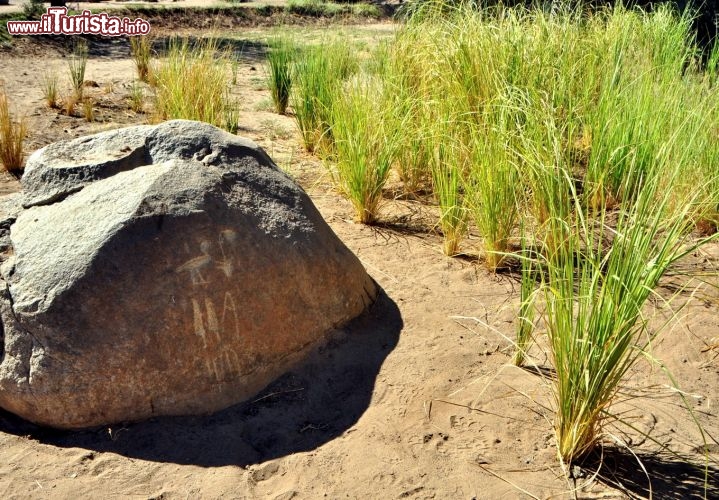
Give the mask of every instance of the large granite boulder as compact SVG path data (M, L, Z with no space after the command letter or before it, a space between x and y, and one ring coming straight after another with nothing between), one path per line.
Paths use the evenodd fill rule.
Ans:
M61 428L81 428L159 416L208 413L249 398L319 345L330 331L362 313L376 297L377 288L360 263L328 227L308 197L257 145L200 122L172 121L156 126L138 126L52 144L30 156L23 179L23 196L0 204L0 249L5 248L5 260L0 269L0 313L3 327L0 372L0 407L36 423Z

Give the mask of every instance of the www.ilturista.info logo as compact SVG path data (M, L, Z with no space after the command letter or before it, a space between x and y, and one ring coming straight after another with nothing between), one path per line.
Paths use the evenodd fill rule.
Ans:
M87 10L77 15L67 15L67 7L52 7L47 9L47 13L42 15L39 21L7 21L7 30L10 35L33 35L56 34L72 35L87 34L114 36L126 36L145 35L150 32L150 22L139 18L133 20L111 16L106 13L94 14Z

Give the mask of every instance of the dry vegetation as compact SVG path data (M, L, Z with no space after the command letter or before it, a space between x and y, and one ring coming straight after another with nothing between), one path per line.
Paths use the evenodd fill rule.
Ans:
M24 118L18 119L12 116L7 96L4 89L0 86L0 162L7 171L11 173L16 174L21 171L23 165L24 153L23 145L27 131L27 126Z

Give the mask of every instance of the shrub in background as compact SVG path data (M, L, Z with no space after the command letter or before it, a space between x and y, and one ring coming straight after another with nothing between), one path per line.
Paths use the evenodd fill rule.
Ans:
M42 15L46 13L46 9L43 0L31 0L23 5L23 15L25 19L32 20L39 20Z

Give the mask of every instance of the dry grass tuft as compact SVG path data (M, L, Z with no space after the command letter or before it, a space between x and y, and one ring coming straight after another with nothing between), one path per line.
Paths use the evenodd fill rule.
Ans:
M13 120L10 112L8 99L4 89L0 88L0 161L5 169L9 172L14 174L22 169L24 156L23 145L27 130L26 122L24 118L17 121Z
M64 96L62 100L63 112L68 116L74 116L75 108L79 101L76 93L70 92Z
M129 97L131 110L136 113L142 113L144 109L145 94L142 86L134 82L130 87Z
M148 36L134 36L130 38L131 55L135 63L138 78L144 82L149 83L151 79L151 67L150 63L151 59L151 55L152 39Z
M87 122L92 122L95 120L94 107L95 103L93 99L87 96L83 102L83 116Z
M49 108L58 108L58 77L57 73L53 71L50 71L43 74L41 82L42 92L43 90L43 96Z
M75 47L71 56L68 60L68 67L70 79L77 101L82 101L85 75L88 57L88 48L85 41L81 40Z

